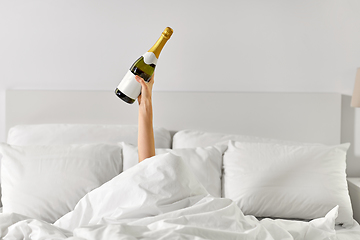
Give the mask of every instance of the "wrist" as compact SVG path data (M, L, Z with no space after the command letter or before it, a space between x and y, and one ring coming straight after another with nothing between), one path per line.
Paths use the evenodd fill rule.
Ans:
M140 105L139 108L139 114L142 115L150 115L152 118L152 103L151 99L146 99L142 100Z

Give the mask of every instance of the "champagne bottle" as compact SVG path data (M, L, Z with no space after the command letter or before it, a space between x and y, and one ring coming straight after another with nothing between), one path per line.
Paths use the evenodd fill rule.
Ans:
M170 38L173 32L173 30L168 26L162 33L162 34L155 44L143 55L135 61L126 74L116 89L115 92L118 97L124 101L130 104L134 103L137 98L141 92L141 84L135 80L135 75L142 77L145 81L149 81L153 74L161 51L165 44Z

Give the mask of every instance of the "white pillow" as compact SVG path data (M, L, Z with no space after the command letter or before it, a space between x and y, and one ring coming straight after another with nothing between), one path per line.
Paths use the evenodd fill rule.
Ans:
M7 143L14 145L38 145L61 144L78 144L101 143L112 143L125 142L137 145L138 129L138 125L108 125L86 124L40 124L38 125L18 125L10 129L8 135ZM171 135L169 131L163 128L154 127L155 146L159 148L171 148Z
M299 219L311 219L322 217L337 205L339 205L339 215L336 221L337 225L341 223L345 226L353 224L352 209L346 179L346 153L350 144L343 144L335 146L315 146L291 145L268 143L244 143L230 141L224 156L223 196L235 201L245 214L254 215L258 217L269 217Z
M235 141L246 142L256 142L273 143L292 144L315 145L323 145L316 143L302 143L291 141L267 138L252 136L241 135L237 135L218 133L205 132L194 130L181 130L176 133L173 137L172 149L183 148L204 147L208 146L212 146L218 144L227 144L229 140Z
M217 197L221 197L221 186L222 164L222 159L223 153L227 146L223 145L221 146L213 146L201 148L177 149L156 149L156 155L163 154L169 152L175 155L182 157L183 161L188 165L200 182L211 195ZM121 143L123 144L123 169L124 171L134 166L138 163L138 147L125 143Z
M60 218L54 225L71 231L80 226L106 223L107 219L111 224L115 219L117 223L121 219L129 219L151 217L164 213L186 208L197 202L208 194L204 188L198 181L191 171L181 158L170 153L167 153L150 158L143 161L132 168L122 173L105 184L89 193L79 201L73 211Z
M3 154L1 174L2 182L2 190L3 212L8 213L14 212L20 214L33 218L44 220L48 222L53 222L63 215L72 210L75 205L86 193L99 186L111 179L122 171L122 153L120 144L94 144L72 145L25 146L15 146L2 143L0 146L0 152Z

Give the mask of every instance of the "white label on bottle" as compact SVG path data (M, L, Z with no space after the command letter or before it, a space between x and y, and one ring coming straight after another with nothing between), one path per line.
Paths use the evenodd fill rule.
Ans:
M153 52L146 52L143 56L144 58L144 62L149 65L152 64L156 65L157 64L157 60L158 60Z
M123 93L129 97L133 99L137 99L141 91L141 84L136 81L135 79L135 75L129 70L128 71L122 80L119 84L117 88Z

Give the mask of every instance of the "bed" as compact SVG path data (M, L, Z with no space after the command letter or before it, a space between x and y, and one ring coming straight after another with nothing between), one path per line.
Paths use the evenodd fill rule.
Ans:
M341 124L341 95L334 93L241 93L153 92L156 156L137 164L137 106L124 104L109 91L62 91L8 90L6 94L6 128L8 132L7 143L1 144L1 178L3 211L0 215L0 236L5 239L338 239L360 239L360 227L353 218L346 180L346 153L350 144L340 142Z

